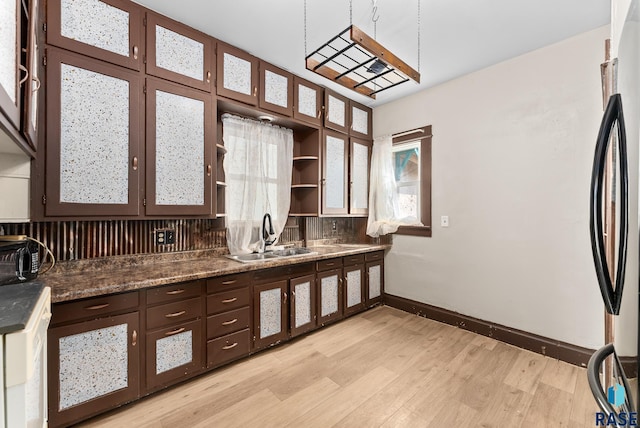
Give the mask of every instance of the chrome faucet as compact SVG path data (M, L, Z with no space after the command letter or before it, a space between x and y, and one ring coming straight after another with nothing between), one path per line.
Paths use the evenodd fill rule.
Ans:
M264 253L268 246L272 245L276 239L271 217L269 213L266 213L263 217L262 225L260 233L260 248L259 252ZM268 224L269 228L267 230L266 225L268 219Z

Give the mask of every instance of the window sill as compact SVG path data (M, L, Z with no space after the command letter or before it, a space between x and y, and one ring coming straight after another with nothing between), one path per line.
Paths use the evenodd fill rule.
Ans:
M400 226L395 233L397 235L422 236L425 237L432 237L432 231L430 226Z

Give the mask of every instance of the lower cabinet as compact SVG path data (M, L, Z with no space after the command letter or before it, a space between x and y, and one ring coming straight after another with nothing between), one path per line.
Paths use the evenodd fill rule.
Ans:
M51 427L64 426L87 418L135 399L140 396L139 367L140 356L139 329L139 311L129 313L82 320L67 325L50 328L48 335L49 424ZM104 305L89 301L82 304L89 308ZM67 308L61 307L58 311L63 311Z
M364 310L365 306L365 290L364 269L364 265L360 264L359 265L345 266L343 270L345 283L344 290L344 315L347 316Z
M288 315L288 280L275 281L276 282L259 285L254 285L253 291L254 319L254 349L260 349L277 343L287 339L288 335L288 327L287 323Z
M384 251L377 251L379 252L367 253L365 257L367 261L365 265L366 278L365 291L366 300L364 301L367 308L371 307L382 302L382 297L384 290Z
M341 319L343 315L343 294L342 289L343 283L342 274L342 268L319 272L317 273L318 289L318 324L321 325Z
M289 282L290 306L290 318L289 322L290 330L290 335L292 338L305 333L313 329L317 326L316 281L315 273L314 274L293 278Z
M202 356L203 337L202 296L203 281L189 282L169 285L146 290L146 326L145 381L146 393L167 386L199 372L204 368Z

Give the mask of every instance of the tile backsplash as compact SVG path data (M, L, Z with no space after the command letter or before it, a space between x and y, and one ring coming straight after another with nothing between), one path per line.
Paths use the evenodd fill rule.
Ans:
M29 236L42 242L50 248L57 260L74 260L123 255L166 253L196 250L219 249L226 249L226 232L223 219L180 219L176 220L122 220L13 223L0 224L0 234L20 234ZM279 243L301 244L324 241L340 243L369 242L380 242L366 236L366 218L343 218L289 217ZM159 229L175 229L175 244L165 245L155 245L154 240L154 232Z

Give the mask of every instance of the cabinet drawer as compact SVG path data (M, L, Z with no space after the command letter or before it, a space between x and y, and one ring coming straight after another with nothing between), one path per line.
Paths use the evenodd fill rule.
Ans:
M213 314L227 311L250 305L250 292L248 287L240 288L207 296L207 314Z
M277 281L283 279L287 279L294 276L302 276L315 273L313 263L305 263L301 264L297 264L261 270L254 273L254 284Z
M241 331L224 336L207 342L207 367L217 366L249 354L250 344L250 337L249 328Z
M364 262L365 258L364 254L356 254L358 255L345 256L343 259L343 264L346 266L365 263Z
M190 282L170 285L152 289L146 291L147 303L151 305L176 300L183 300L191 297L195 297L201 295L201 282L197 281L195 282Z
M342 259L340 258L335 258L333 259L323 260L317 262L317 271L323 271L338 268L342 266Z
M211 278L207 280L207 293L214 293L222 291L228 289L232 288L236 288L244 286L248 286L251 280L251 273L241 273L239 274L228 275L224 276Z
M103 315L132 308L137 308L139 304L139 294L138 291L115 295L111 295L66 303L53 305L51 325L55 325L65 322L87 318L97 318Z
M375 252L366 253L365 256L365 260L368 261L372 261L383 260L384 258L384 251L377 251Z
M201 316L201 302L200 298L193 298L187 300L166 304L150 308L148 308L146 317L148 330L171 325L187 320L196 318Z
M207 338L209 339L228 334L240 330L248 328L250 321L250 309L247 305L246 307L239 309L221 313L216 315L209 316L207 319Z

